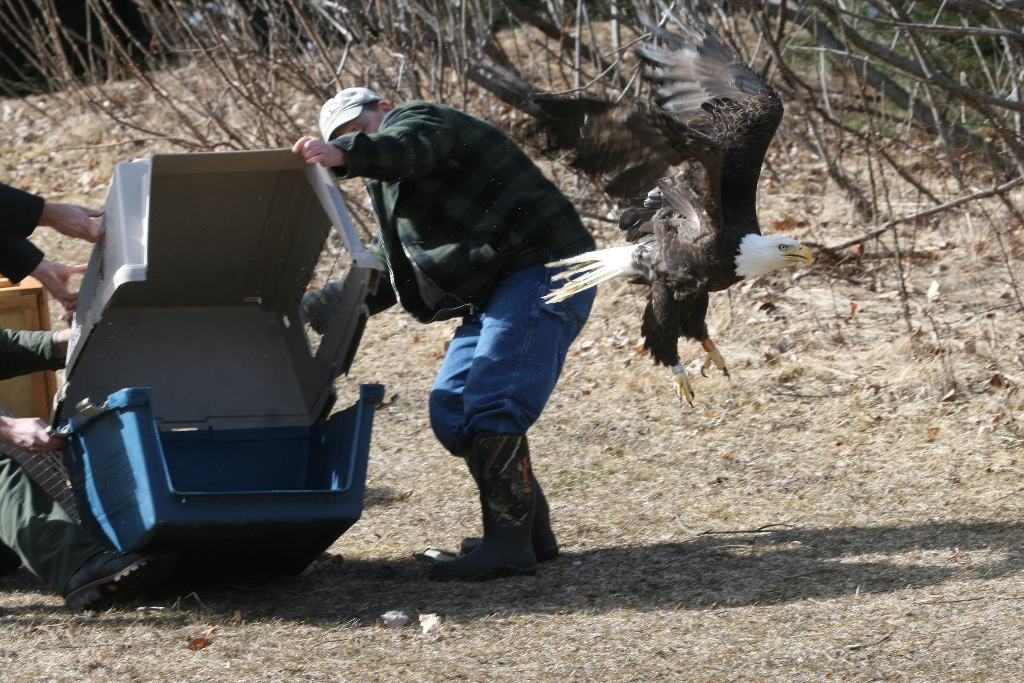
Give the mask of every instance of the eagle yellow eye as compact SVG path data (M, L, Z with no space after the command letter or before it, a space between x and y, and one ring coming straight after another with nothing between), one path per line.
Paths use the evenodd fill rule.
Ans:
M788 249L788 245L782 244L783 245L779 245L779 249L782 251L786 251Z

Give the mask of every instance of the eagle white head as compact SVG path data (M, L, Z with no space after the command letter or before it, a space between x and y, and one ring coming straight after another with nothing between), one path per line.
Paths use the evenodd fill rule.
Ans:
M751 233L745 236L741 242L735 261L736 275L746 280L795 263L809 264L814 260L810 248L789 237L781 236L767 237Z

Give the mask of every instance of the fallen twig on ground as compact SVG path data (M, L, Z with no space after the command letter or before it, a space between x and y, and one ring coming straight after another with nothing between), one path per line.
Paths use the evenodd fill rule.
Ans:
M851 651L863 649L881 644L889 640L896 631L891 631L878 640L870 642L847 646L846 649Z
M727 530L706 530L699 535L741 534L758 533L771 533L780 530L794 528L794 525L787 523L772 523L753 529Z
M1007 596L1003 597L999 596L980 596L969 598L946 600L936 600L932 601L926 600L922 601L918 601L918 604L949 604L987 600L996 601L1011 601L1024 599L1024 595L1018 596Z

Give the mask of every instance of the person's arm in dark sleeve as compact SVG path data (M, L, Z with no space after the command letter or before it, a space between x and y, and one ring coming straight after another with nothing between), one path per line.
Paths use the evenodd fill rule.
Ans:
M13 283L18 283L37 268L43 259L44 253L26 239L6 234L0 234L0 274L7 278Z
M64 367L65 357L54 340L54 331L15 331L0 328L0 380L45 370L56 370Z
M38 225L42 216L45 200L41 197L0 183L0 233L17 237L28 237Z
M417 103L402 106L379 132L371 134L359 132L342 136L329 143L344 151L347 165L333 169L341 177L366 177L388 182L393 182L420 177L428 173L452 154L457 135L433 106L422 103Z

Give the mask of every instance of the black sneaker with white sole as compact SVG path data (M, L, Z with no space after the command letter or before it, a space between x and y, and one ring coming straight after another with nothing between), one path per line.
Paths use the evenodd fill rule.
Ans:
M170 575L177 565L177 557L172 551L164 550L148 553L118 553L106 551L97 554L88 559L70 579L63 593L67 607L73 610L106 608L114 599L131 598L159 583Z

